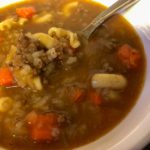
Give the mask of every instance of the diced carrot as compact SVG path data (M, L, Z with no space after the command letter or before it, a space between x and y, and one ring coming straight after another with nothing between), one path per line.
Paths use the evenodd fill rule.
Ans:
M30 19L34 16L33 15L37 14L36 13L36 9L33 7L24 7L16 9L16 12L18 16L23 18Z
M13 80L14 82L13 76L9 68L7 67L3 68L1 68L0 71L0 85L3 86L8 86L13 85Z
M39 142L48 141L54 140L55 139L59 136L58 119L58 115L57 115L53 113L41 114L37 114L37 113L33 111L34 112L29 113L26 118L29 128L29 133L32 139Z
M85 95L85 91L82 89L78 88L74 90L73 91L73 92L71 96L72 96L73 103L74 102L79 102L83 100Z
M127 68L132 69L137 68L140 62L140 59L141 57L139 52L127 44L122 45L118 50L118 54L117 52L118 57L120 60Z
M89 96L90 100L94 103L92 104L99 105L102 103L102 96L100 94L95 91L91 91L89 92Z

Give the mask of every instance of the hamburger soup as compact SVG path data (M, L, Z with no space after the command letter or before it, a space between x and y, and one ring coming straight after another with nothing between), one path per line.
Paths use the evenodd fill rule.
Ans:
M116 15L107 21L94 32L87 43L86 43L79 38L76 32L81 30L97 15L106 7L89 0L77 0L73 1L67 0L32 0L4 7L0 9L0 145L9 150L62 150L71 149L92 142L107 133L117 125L127 114L131 109L137 100L143 86L145 70L145 60L143 46L137 34L133 28L123 17Z

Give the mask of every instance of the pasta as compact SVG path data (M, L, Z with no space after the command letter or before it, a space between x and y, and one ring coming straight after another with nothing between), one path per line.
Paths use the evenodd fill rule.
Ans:
M19 18L18 23L21 27L22 26L28 22L28 19L24 18Z
M33 22L36 23L40 23L51 22L53 17L52 14L45 12L47 13L38 14L40 15L35 15L33 18Z
M55 36L59 38L63 37L68 39L71 47L74 48L78 48L80 46L80 42L79 42L77 34L72 32L71 31L60 28L53 27L49 29L48 33L51 37Z
M9 30L13 28L15 26L22 26L26 23L27 23L28 20L24 18L20 18L17 20L13 19L15 18L10 18L8 19L7 19L1 22L0 25L0 31L3 31L8 29Z
M45 47L49 49L53 47L57 44L57 40L53 38L47 34L43 33L38 33L31 35L34 36L32 37L39 40Z
M4 31L6 29L10 29L17 24L15 20L13 19L15 18L10 18L8 19L7 19L0 23L0 31Z
M11 62L14 57L15 53L16 55L17 49L14 45L12 45L10 50L6 58L5 63L8 64Z
M25 66L24 67L24 68L16 70L15 73L15 77L18 82L19 86L24 87L28 87L34 90L42 90L43 86L42 88L42 85L40 77L34 77L33 70L27 65Z
M13 102L13 100L9 97L1 97L0 100L0 112L6 112L10 109L11 109Z
M67 17L69 17L71 14L72 9L73 9L78 6L79 3L76 1L75 2L71 2L66 4L63 9L63 14Z

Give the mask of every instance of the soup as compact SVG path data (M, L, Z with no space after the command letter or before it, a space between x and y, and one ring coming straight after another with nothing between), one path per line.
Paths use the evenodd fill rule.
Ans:
M117 15L107 21L93 33L87 44L75 33L81 30L98 14L106 8L98 3L86 0L79 0L73 1L65 0L61 1L57 0L49 0L41 1L31 0L31 1L15 4L0 10L0 78L0 145L5 148L13 150L31 150L35 149L40 150L60 150L71 149L91 142L99 138L114 128L127 114L131 109L135 103L143 86L145 70L145 59L143 46L137 34L130 24L122 17Z

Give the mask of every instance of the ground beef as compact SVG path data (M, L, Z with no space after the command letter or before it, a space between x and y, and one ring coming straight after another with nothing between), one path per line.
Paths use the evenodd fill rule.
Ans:
M61 63L66 60L67 60L68 57L73 56L73 51L74 51L69 45L67 40L63 38L59 40L59 44L55 47L50 49L48 49L38 41L34 39L30 38L30 37L23 33L21 33L18 39L17 50L16 54L10 65L13 67L18 69L21 68L26 65L29 65L32 69L35 75L38 75L47 70L47 67L52 65L54 69L55 64L59 61L61 61ZM53 62L53 66L52 64ZM47 72L46 73L47 75Z

